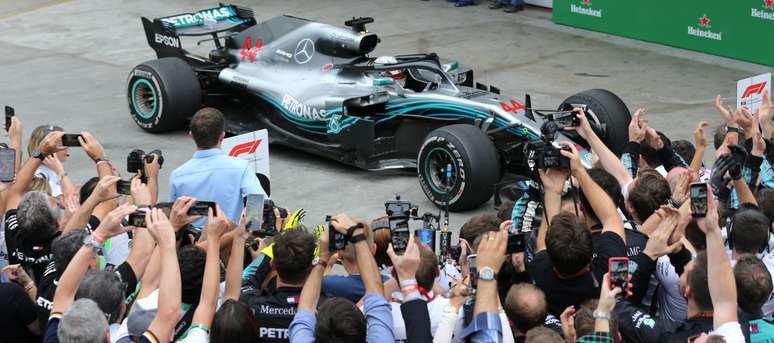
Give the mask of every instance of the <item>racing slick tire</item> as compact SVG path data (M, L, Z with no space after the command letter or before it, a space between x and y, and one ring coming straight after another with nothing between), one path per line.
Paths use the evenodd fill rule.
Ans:
M493 143L481 129L469 124L456 124L435 129L427 135L419 151L417 163L417 170L419 181L423 191L430 201L442 208L448 199L449 210L456 211L471 209L475 208L490 199L493 194L495 183L500 179L501 173L499 156ZM452 165L451 178L447 180L446 165Z
M158 133L178 129L185 123L185 119L193 114L201 106L201 89L199 81L193 69L183 59L171 57L148 61L138 65L130 72L127 82L127 96L130 113L137 125L149 132Z
M620 155L625 148L628 142L628 126L631 120L631 115L629 110L625 104L620 98L610 91L602 89L592 89L578 93L567 98L559 107L562 110L569 110L573 108L572 104L585 104L588 110L587 115L591 121L600 124L605 124L605 132L599 136L616 155Z

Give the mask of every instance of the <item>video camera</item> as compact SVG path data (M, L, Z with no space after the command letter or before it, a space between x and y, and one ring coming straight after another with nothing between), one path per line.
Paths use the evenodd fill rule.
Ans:
M535 167L539 169L570 168L570 162L568 158L561 155L560 150L570 150L566 148L558 148L553 145L557 133L567 127L576 127L580 125L580 120L574 111L559 111L551 113L544 113L537 111L533 111L537 114L543 116L545 120L541 126L541 142L528 144L527 148L529 151L526 155L529 160L533 161Z
M396 196L395 201L387 201L385 204L385 211L388 217L388 224L390 228L392 244L394 251L398 254L402 254L406 249L410 235L409 228L409 220L417 217L418 208L409 202L403 201L400 200L400 196Z
M127 171L130 173L138 173L143 170L144 163L151 163L153 160L153 155L158 156L158 162L160 167L163 166L164 160L162 155L162 151L158 149L153 150L146 154L143 150L139 149L134 149L128 154L127 159Z

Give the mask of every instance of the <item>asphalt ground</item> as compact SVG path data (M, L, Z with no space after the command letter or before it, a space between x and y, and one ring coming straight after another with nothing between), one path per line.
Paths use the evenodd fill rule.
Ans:
M553 108L572 93L593 88L606 88L620 95L631 109L647 107L650 124L675 139L690 139L698 120L720 123L712 104L715 95L720 94L734 102L736 80L772 70L768 67L552 24L549 10L532 8L514 15L487 9L485 5L460 8L441 0L424 1L408 0L374 1L354 0L265 0L239 2L254 8L258 21L285 13L337 25L354 16L372 16L377 21L368 27L383 39L374 55L392 55L429 51L474 67L479 82L498 86L504 93L519 99L529 92L536 107ZM128 72L135 65L156 57L145 41L139 16L158 17L216 6L216 1L62 1L0 1L0 104L12 104L23 123L25 138L37 124L57 124L72 132L87 130L96 135L122 170L126 154L134 148L163 149L166 161L161 173L164 181L171 171L191 157L195 147L184 131L158 135L145 133L130 120L124 88ZM397 194L419 206L420 212L437 210L425 199L413 172L370 173L286 148L271 146L272 197L280 206L307 208L307 224L319 223L325 215L344 211L367 220L382 214L384 202ZM74 148L65 166L75 181L84 181L95 172L84 154ZM493 209L492 201L473 211L452 214L451 227L455 230L471 216ZM168 186L165 181L160 187L161 199L168 198Z

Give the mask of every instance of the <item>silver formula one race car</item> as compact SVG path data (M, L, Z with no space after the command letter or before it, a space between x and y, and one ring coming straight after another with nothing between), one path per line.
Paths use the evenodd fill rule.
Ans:
M416 168L421 187L429 199L452 210L472 209L487 201L512 175L534 175L534 166L561 166L557 142L569 141L581 147L587 146L579 137L561 131L562 126L571 126L575 118L570 111L573 107L585 107L594 128L615 153L620 153L627 142L628 109L618 97L604 89L587 90L570 97L555 110L533 110L528 94L523 101L501 95L499 89L474 82L474 73L453 61L443 61L435 54L369 56L381 39L365 28L372 18L354 18L345 22L345 28L285 15L257 23L251 10L240 6L222 4L218 7L189 13L142 21L149 45L155 50L158 58L138 65L130 72L127 84L129 109L136 124L150 132L161 132L181 128L201 106L214 106L226 113L228 134L236 134L267 128L272 141L368 170ZM200 37L196 45L211 41L215 47L207 56L200 56L181 48L181 37ZM590 165L591 155L585 148L582 155L586 164Z

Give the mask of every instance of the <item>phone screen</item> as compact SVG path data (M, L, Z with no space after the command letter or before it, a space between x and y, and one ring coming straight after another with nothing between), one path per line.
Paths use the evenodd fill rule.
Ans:
M471 285L472 289L477 287L477 279L478 277L476 260L477 254L467 255L467 260L470 273L470 277Z
M343 250L346 246L347 242L346 237L342 234L336 231L330 224L331 216L326 216L326 224L329 230L329 251L333 252L335 251L339 251Z
M5 182L12 182L15 178L15 163L16 153L15 149L9 148L0 149L0 181Z
M14 108L9 106L5 106L5 127L6 131L9 131L11 123L11 118L15 116L15 112Z
M619 287L625 292L626 292L629 273L629 262L628 258L611 258L609 261L609 266L610 288Z
M435 251L435 230L427 229L421 229L415 231L415 234L423 244L427 245L431 250Z
M393 248L396 254L402 255L405 250L407 246L410 234L408 228L397 228L392 230L391 235L391 240Z
M61 139L62 140L62 144L63 146L72 147L81 146L79 139L78 138L82 135L78 134L64 134Z
M691 210L693 217L702 217L706 216L708 204L708 198L707 183L692 183L690 186Z
M265 196L264 194L249 194L245 196L245 202L246 228L252 231L258 231L261 229L263 222L263 212Z
M137 211L129 215L129 224L130 226L139 227L147 227L146 225L145 216L146 212L142 211Z
M198 201L190 207L187 214L190 216L208 216L208 209L212 208L214 215L217 215L216 212L215 202L209 201Z
M119 180L117 184L117 190L118 194L127 195L131 195L131 181L127 180Z

